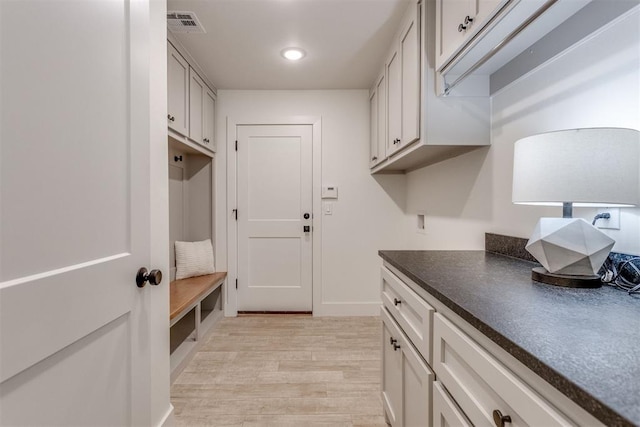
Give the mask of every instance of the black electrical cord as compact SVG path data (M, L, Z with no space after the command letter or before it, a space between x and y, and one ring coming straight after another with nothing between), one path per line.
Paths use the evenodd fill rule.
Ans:
M605 272L601 277L602 282L626 291L630 294L635 293L640 293L640 279L636 282L625 277L628 273L628 277L633 277L640 278L640 257L633 257L621 262L617 266L608 257L604 264Z

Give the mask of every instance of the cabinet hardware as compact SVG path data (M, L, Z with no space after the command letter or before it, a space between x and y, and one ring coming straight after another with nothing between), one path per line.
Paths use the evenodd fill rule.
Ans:
M303 232L305 233L309 233L311 230L310 231L311 227L309 226L303 226Z
M373 156L371 160L373 161L376 161L377 159L377 157L375 156L374 157Z
M397 339L395 339L392 337L390 337L390 345L395 345L393 344L397 343Z
M176 162L181 161L179 162L183 161L183 156L181 155L179 156L174 156L174 161Z
M402 303L402 301L396 298L394 298L394 306L396 306Z
M468 25L473 22L474 18L472 18L468 15L467 15L464 20L464 24L467 25Z
M310 214L308 213L304 213L303 217L304 219L308 219L310 218Z
M394 343L393 346L394 351L396 351L401 348L401 346L397 344Z
M168 115L168 120L172 122L175 121L175 117L170 115Z
M512 421L510 416L508 415L503 415L500 410L494 410L493 413L493 419L496 427L504 427L506 422L507 423L511 423Z
M459 24L458 28L458 32L461 32L467 29L467 27L462 24Z

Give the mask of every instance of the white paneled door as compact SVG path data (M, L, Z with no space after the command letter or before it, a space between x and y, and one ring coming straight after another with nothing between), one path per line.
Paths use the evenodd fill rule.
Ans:
M312 125L280 125L248 126L237 126L238 149L237 158L238 236L238 311L312 311Z
M163 24L164 7L158 2L115 0L0 1L0 88L1 96L0 151L0 425L19 426L154 425L161 419L153 408L164 407L168 412L168 347L158 344L168 340L167 296L154 298L167 292L168 279L156 286L137 287L135 277L140 267L165 269L165 265L151 265L152 238L166 243L165 231L154 228L152 174L167 164L153 149L167 140L153 140L154 123L164 128L166 111L156 111L154 122L150 87L166 85L166 78L153 74L151 61L166 63L166 47L162 48L163 27L157 35L151 29ZM160 306L167 324L151 322L157 300L165 303ZM154 383L157 387L162 402L154 401Z

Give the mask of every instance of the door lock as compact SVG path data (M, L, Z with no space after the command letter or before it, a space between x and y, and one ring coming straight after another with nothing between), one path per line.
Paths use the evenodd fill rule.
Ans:
M308 213L304 213L303 217L304 219L308 219L310 218L310 214Z

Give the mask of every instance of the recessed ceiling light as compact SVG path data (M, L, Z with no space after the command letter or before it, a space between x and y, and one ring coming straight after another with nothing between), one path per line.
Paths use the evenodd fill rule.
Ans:
M292 61L296 61L301 59L306 56L306 52L305 51L299 48L287 48L281 51L281 55L285 58Z

